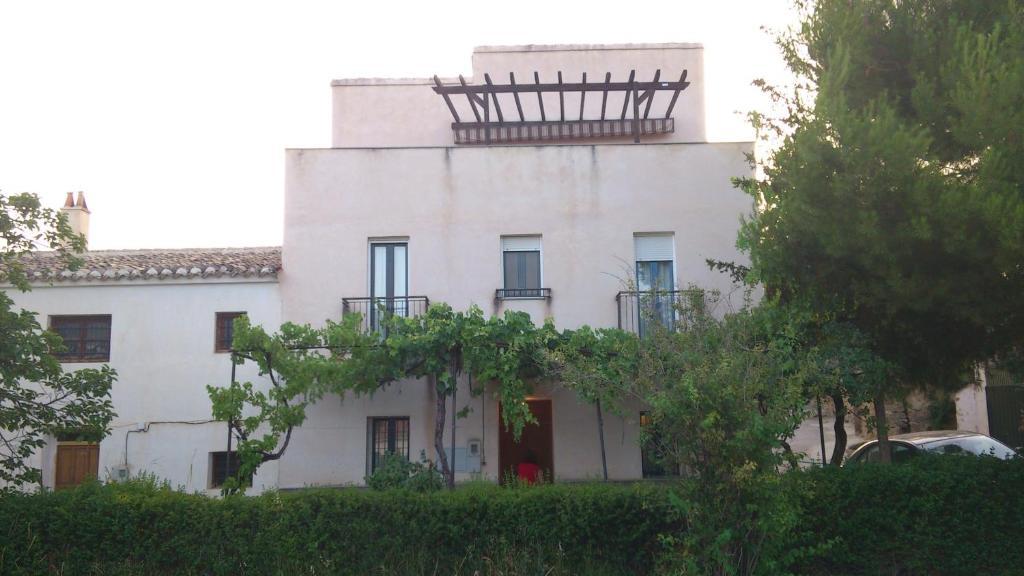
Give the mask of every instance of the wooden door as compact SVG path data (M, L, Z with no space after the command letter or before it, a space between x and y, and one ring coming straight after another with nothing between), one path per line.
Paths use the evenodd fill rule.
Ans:
M55 488L59 490L76 486L80 484L88 477L98 477L98 463L99 445L94 443L86 443L62 443L57 445Z
M527 400L531 412L537 421L537 424L527 424L523 429L519 442L515 441L513 433L505 427L503 419L499 418L499 465L501 472L500 480L503 484L508 478L515 478L517 466L532 454L541 470L545 479L551 481L554 477L553 451L552 403L549 399ZM499 404L499 416L502 411Z

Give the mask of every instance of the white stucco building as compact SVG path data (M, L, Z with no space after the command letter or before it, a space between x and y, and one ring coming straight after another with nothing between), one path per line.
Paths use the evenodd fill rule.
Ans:
M350 79L333 81L333 146L329 149L287 151L285 233L281 287L285 321L317 323L364 304L359 298L386 297L412 309L423 304L414 295L463 309L474 303L494 315L508 308L528 311L537 323L551 316L559 327L635 325L635 300L615 298L640 271L642 284L652 278L662 288L730 288L727 277L709 270L705 259L742 260L734 246L741 215L750 211L749 198L731 186L730 178L751 174L743 153L751 152L751 143L708 143L705 138L702 47L691 44L657 45L484 47L474 50L471 86L494 92L438 94L437 87L461 87L459 79ZM372 447L396 440L412 456L433 453L434 394L424 382L403 382L368 399L320 401L280 462L280 486L358 483L372 466ZM542 426L529 428L523 441L557 481L603 477L595 409L564 389L539 387L532 401ZM497 479L523 457L523 450L503 434L497 400L490 394L472 399L465 383L458 392L458 409L468 405L471 413L456 423L457 479L475 474ZM634 415L606 415L604 424L609 478L629 479L642 477L638 408ZM669 80L648 99L619 84L634 81ZM374 441L375 421L388 441ZM651 123L669 116L672 130ZM638 138L632 131L634 118L645 133ZM593 87L581 99L583 78ZM683 72L689 85L677 92Z
M94 474L102 478L151 473L189 491L216 490L227 446L227 424L212 420L206 385L226 385L230 380L229 335L224 329L236 313L246 313L252 322L268 326L280 325L281 302L277 276L280 268L280 248L89 251L83 255L84 265L75 272L63 270L53 254L40 254L27 262L34 280L32 292L7 291L18 306L37 313L40 324L61 333L69 350L61 357L68 371L108 364L119 373L111 395L117 416L111 424L111 434L97 446L73 437L55 438L32 464L42 470L44 486L60 487L80 481L83 475ZM75 229L88 233L88 210L80 193L77 202L69 195L65 208ZM276 485L276 471L272 466L260 472L254 486ZM238 379L258 380L254 367L241 367Z
M729 277L709 270L706 259L743 261L734 244L741 216L750 211L750 200L729 181L752 172L745 158L752 143L710 143L705 140L703 48L695 44L483 47L473 51L471 76L465 79L350 79L333 81L332 148L287 150L283 246L278 249L91 252L83 272L40 277L33 292L14 297L52 324L76 315L109 318L108 361L121 375L112 395L118 415L113 434L99 445L98 470L150 471L189 489L211 489L216 455L227 444L225 423L211 422L205 385L228 381L229 357L215 351L217 312L246 312L253 322L274 330L282 321L317 324L381 304L400 313L417 313L430 302L447 302L458 310L476 304L494 315L508 309L527 310L538 324L550 316L560 328L588 325L643 330L631 288L680 289L692 285L729 292ZM433 457L434 394L426 382L404 381L366 398L326 398L314 405L280 461L260 469L257 487L360 484L382 450ZM555 481L600 478L603 474L596 410L559 387L538 386L530 400L541 425L528 427L519 446L501 429L499 404L490 392L473 398L464 384L458 392L458 409L469 406L469 417L457 420L454 439L457 480L478 476L497 480L531 451ZM636 413L603 415L607 473L610 479L636 479L645 475ZM55 485L57 443L39 457L48 485Z

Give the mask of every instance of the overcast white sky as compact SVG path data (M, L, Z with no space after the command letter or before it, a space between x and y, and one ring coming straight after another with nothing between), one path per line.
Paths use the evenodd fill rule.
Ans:
M397 77L468 74L473 46L540 43L700 42L705 45L707 128L711 141L749 140L753 136L739 112L765 106L751 82L755 77L785 78L780 56L761 26L784 28L793 17L788 0L679 0L668 2L603 2L596 0L415 1L202 1L0 0L0 191L8 194L31 190L58 207L67 191L85 190L91 212L91 249L277 245L282 237L284 148L330 146L330 79L350 77Z

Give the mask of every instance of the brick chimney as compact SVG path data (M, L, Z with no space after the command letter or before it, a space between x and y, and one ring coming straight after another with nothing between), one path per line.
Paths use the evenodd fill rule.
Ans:
M87 206L83 192L79 191L77 197L77 203L73 192L68 192L65 203L61 211L67 215L70 226L74 232L85 236L86 246L88 246L89 234L89 224L90 212Z

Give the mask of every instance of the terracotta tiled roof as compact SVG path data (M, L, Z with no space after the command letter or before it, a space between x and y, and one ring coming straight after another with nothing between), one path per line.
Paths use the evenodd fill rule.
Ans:
M252 248L215 248L88 251L79 257L85 262L77 271L68 270L55 252L39 252L24 256L28 277L32 281L74 282L78 281L105 282L124 280L154 280L246 277L251 278L274 278L281 268L281 247L256 247Z

